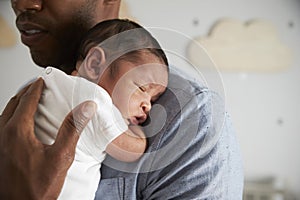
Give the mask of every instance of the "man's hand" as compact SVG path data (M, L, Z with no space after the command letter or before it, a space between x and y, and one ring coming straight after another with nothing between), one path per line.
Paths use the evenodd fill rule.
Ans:
M51 146L42 144L36 137L34 131L34 117L43 88L43 79L39 79L25 88L10 100L0 117L0 199L56 199L59 195L65 179L67 172L73 161L75 153L75 149L81 132L93 115L96 109L96 103L89 101L85 102L76 107L73 111L68 114L59 130L55 143Z

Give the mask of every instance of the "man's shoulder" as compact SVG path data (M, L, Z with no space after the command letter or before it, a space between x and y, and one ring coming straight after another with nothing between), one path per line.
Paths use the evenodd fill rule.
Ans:
M154 107L158 105L168 114L166 119L172 119L173 115L172 114L180 113L181 114L186 113L189 109L182 109L185 107L194 107L194 111L197 111L197 105L208 105L210 101L214 100L211 98L217 98L220 102L222 101L219 94L209 89L204 83L197 79L193 78L187 74L175 68L171 68L169 75L169 80L166 92L159 98L157 102L155 102ZM153 113L157 112L154 108Z
M178 95L184 94L182 95L187 95L187 97L191 97L200 93L205 92L211 92L208 88L204 83L205 82L200 81L200 79L195 78L184 72L180 70L173 67L171 68L170 69L169 78L168 89L176 93L177 95L177 92L184 92L182 93L178 93Z
M132 184L126 186L132 197L143 199L196 199L202 197L223 197L226 199L230 195L227 191L231 190L231 184L241 186L242 182L239 153L229 118L225 111L224 101L216 92L212 91L200 82L186 77L180 73L170 71L169 84L167 90L152 107L148 121L144 125L144 131L147 136L148 142L148 147L143 157L136 164L113 163L110 158L107 163L111 168L103 167L104 176L115 177L123 177ZM227 174L233 174L234 171L238 172L235 180L227 178ZM232 195L240 195L240 186L237 190L231 191Z
M185 151L193 154L194 150L200 155L201 148L205 151L211 150L219 139L223 131L223 126L225 123L225 111L224 100L216 92L212 91L200 82L187 77L175 71L176 72L171 71L170 73L168 89L153 106L150 115L148 123L144 126L144 130L148 138L149 144L148 153L153 154L153 160L150 155L146 158L153 161L151 170L155 170L171 163L183 154ZM214 142L210 143L210 149L204 149L206 140L210 141L214 140ZM191 157L185 156L184 160L188 161Z
M204 123L211 123L212 121L207 120L211 120L223 122L225 117L225 106L224 99L216 92L210 89L200 81L195 79L180 71L176 70L171 70L170 73L168 86L166 91L158 100L154 105L150 113L150 119L148 124L153 125L153 127L149 127L152 131L154 127L159 127L164 126L167 129L163 131L163 127L159 132L169 133L169 126L176 127L176 125L187 125L192 124L203 127ZM156 124L158 123L164 123L162 124ZM192 121L189 119L194 119Z

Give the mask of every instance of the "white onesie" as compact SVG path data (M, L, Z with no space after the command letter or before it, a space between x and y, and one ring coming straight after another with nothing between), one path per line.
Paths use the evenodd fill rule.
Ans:
M113 104L110 96L103 88L83 78L73 76L69 76L63 72L54 68L48 67L43 72L41 76L45 80L45 85L35 118L35 131L39 140L46 144L53 144L58 130L67 114L75 107L82 102L88 100L92 100L97 103L97 111L95 115L85 128L81 135L76 148L76 152L74 161L69 170L61 193L59 197L60 200L85 200L94 199L95 194L100 178L100 166L106 155L105 150L109 143L122 133L128 129L128 127L119 111Z

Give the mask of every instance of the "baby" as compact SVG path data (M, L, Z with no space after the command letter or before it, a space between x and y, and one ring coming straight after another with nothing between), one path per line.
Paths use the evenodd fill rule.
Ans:
M42 75L45 82L45 88L35 118L37 136L44 144L52 144L63 120L70 110L83 101L92 100L97 103L97 113L86 127L80 137L76 150L75 159L68 173L59 199L93 199L99 182L101 164L107 153L116 159L126 162L132 162L138 160L145 150L146 146L146 140L144 134L138 126L146 120L150 110L152 102L156 101L165 90L168 82L168 62L165 54L158 43L149 32L134 22L127 20L114 19L99 23L86 34L80 46L75 71L71 74L77 76L70 76L57 69L49 67L45 69Z

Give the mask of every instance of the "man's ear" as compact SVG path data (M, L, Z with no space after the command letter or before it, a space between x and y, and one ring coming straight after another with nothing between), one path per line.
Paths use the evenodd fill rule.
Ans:
M97 84L104 70L104 63L106 62L105 53L103 49L99 47L92 47L87 54L85 58L78 71L79 75Z
M101 13L98 20L101 21L103 21L109 19L114 19L119 18L119 14L121 2L121 0L103 0L101 4L99 4L99 13Z

